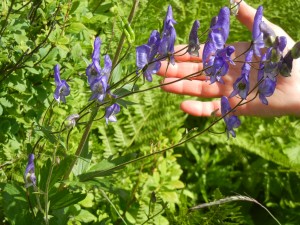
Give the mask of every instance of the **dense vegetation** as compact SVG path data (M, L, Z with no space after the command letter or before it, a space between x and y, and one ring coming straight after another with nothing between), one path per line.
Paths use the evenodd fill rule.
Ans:
M45 216L50 224L246 224L268 225L277 223L267 211L253 201L255 200L265 206L284 225L296 225L300 223L300 125L297 117L266 118L241 117L242 125L237 130L237 137L228 139L226 134L205 133L184 144L169 149L160 154L153 153L173 146L194 132L200 131L213 122L214 118L197 118L186 115L179 110L179 104L185 97L163 92L158 88L126 97L120 101L121 109L117 116L117 122L106 124L103 118L104 108L100 110L70 176L65 177L74 160L82 135L89 124L89 116L84 117L74 128L61 132L61 125L70 114L78 113L89 104L90 92L85 74L87 66L91 63L94 39L98 36L102 39L101 54L101 66L103 66L103 55L108 54L113 60L121 36L127 25L121 21L129 16L134 1L127 0L29 1L2 0L1 4L0 37L0 214L1 224L45 224ZM201 21L200 33L206 31L212 18L227 2L219 0L173 0L166 2L155 0L141 0L131 24L135 37L131 34L125 38L120 64L112 71L112 84L136 69L135 62L135 47L147 42L151 30L161 30L168 5L172 5L176 21L177 43L187 43L190 28L195 18ZM255 7L262 4L267 18L285 29L293 39L300 40L298 12L300 1L253 0L248 2ZM71 85L71 93L66 104L57 104L52 96L55 89L53 66L60 64L60 75ZM232 16L229 42L250 41L251 33ZM29 153L35 153L35 174L37 178L37 187L25 187L23 178ZM145 89L160 84L161 78L154 76L152 83L139 79L134 86L127 85L115 91L119 94L125 94L132 90ZM246 201L231 201L194 211L188 211L193 206L241 194ZM224 124L220 123L213 128L217 132L224 130ZM87 115L94 112L88 108ZM207 38L203 35L201 43Z

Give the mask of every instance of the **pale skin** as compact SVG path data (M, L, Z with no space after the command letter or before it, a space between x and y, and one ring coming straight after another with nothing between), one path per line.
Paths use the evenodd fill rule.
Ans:
M191 115L198 116L211 116L213 111L220 117L220 99L215 99L224 96L229 96L233 89L233 83L239 77L241 72L242 62L236 62L235 66L230 65L229 73L223 77L225 84L215 83L211 84L206 79L204 74L192 79L184 79L168 85L162 86L162 89L168 92L185 95L196 96L202 98L215 98L212 100L206 101L186 100L181 103L180 108L185 112ZM236 115L257 116L261 116L265 117L272 116L293 115L300 116L300 61L298 59L293 61L293 69L290 77L286 77L278 76L276 89L273 95L267 98L269 104L265 105L261 103L258 97L248 103L238 107L235 112ZM164 84L178 80L203 69L202 60L202 52L203 46L201 46L199 57L191 56L187 53L182 55L187 49L180 51L175 58L176 62L174 66L166 61L162 62L158 75L165 76ZM236 18L250 30L252 30L253 23L256 10L242 1ZM295 42L283 29L263 18L266 23L273 28L277 36L285 36L287 39L287 46L284 54L294 46ZM237 42L239 43L228 44L234 46L236 50L232 55L232 59L249 49L250 43L246 42ZM250 90L257 82L257 69L252 69L250 75ZM229 99L231 107L234 107L241 99L237 97L233 97ZM175 52L185 47L187 45L175 46ZM246 98L250 100L255 96L256 90ZM238 61L244 61L244 56L237 58ZM258 68L258 63L252 63L253 67ZM252 62L258 62L259 58L255 57Z

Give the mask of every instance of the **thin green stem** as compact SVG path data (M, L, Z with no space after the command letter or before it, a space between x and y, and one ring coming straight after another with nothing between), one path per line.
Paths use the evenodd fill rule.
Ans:
M71 163L69 167L64 175L63 180L69 179L68 178L76 162L78 157L80 156L86 142L88 138L89 134L90 131L95 118L96 118L98 111L100 107L100 105L97 105L93 110L91 114L90 118L87 124L84 132L82 136L81 140L75 153L75 157ZM60 186L60 189L63 188L63 182Z
M116 68L115 67L119 59L119 57L121 53L124 43L125 39L126 35L125 37L125 32L123 31L120 39L119 42L117 49L115 53L114 60L113 58L112 68ZM134 0L133 6L132 6L130 14L128 18L128 23L130 24L132 21L134 17L135 13L138 7L139 1L140 0Z

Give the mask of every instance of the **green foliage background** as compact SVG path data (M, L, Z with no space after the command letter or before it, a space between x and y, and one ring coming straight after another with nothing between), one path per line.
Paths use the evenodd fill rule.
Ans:
M59 138L50 132L58 130L61 123L68 115L78 112L88 101L90 94L84 70L89 63L94 37L100 36L103 43L101 50L102 54L107 53L113 58L122 29L118 15L127 17L132 4L130 0L98 1L16 1L2 0L1 5L0 58L0 218L3 224L43 224L43 214L31 212L24 186L23 175L26 166L28 154L35 148L36 159L36 172L40 189L44 189L54 147L58 139L63 140L57 151L57 164L54 168L54 175L51 180L50 201L51 224L123 224L122 218L129 224L275 224L274 220L260 207L251 203L230 203L190 213L188 208L204 202L208 202L238 193L251 196L266 206L282 224L297 225L300 220L299 206L300 126L296 117L267 118L242 118L242 125L237 132L237 138L228 140L225 134L218 135L207 133L179 147L108 173L103 173L90 180L84 180L86 174L107 169L136 158L178 143L188 130L201 130L212 122L212 118L196 118L186 115L179 110L180 101L191 97L178 96L156 89L131 96L127 100L138 104L122 107L117 123L105 125L104 119L97 121L94 125L87 144L73 171L71 179L65 182L67 188L62 191L58 188L64 172L78 145L84 126L77 126L72 132L66 149L66 133ZM142 0L132 24L136 36L135 45L140 45L146 42L152 29L161 29L167 6L172 4L178 34L177 43L186 43L190 27L195 19L202 21L200 31L205 32L211 19L228 2L219 0L214 1L202 0L174 1ZM297 29L300 21L298 15L299 1L256 0L247 2L255 7L262 4L267 18L282 27L296 40L300 40L300 34ZM67 99L67 104L48 108L52 104L54 87L53 66L59 62L61 68L61 76L71 84L72 94ZM229 42L250 40L251 34L232 17ZM122 76L134 70L135 51L133 46L114 76ZM161 78L155 77L152 84L138 83L142 89L159 83ZM36 194L30 192L29 198L32 205L37 205ZM123 53L129 46L126 41ZM223 125L218 125L217 129L222 130ZM43 140L36 144L42 136Z

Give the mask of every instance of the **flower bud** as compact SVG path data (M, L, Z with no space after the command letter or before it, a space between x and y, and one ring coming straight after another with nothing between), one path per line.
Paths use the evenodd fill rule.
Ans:
M265 44L266 47L272 47L275 41L276 37L275 33L272 28L269 27L266 23L262 21L259 26L260 29L263 34L263 40Z
M293 47L291 51L291 55L293 59L296 59L300 57L300 41L298 41Z
M70 115L70 116L66 118L65 123L66 128L71 128L75 127L76 123L76 121L79 117L80 119L80 115L76 114L74 114Z
M235 2L235 0L230 0L230 15L232 15L237 16L238 14L239 9L240 7L240 3Z
M282 76L286 77L291 76L292 67L293 63L293 59L291 51L289 51L284 57L282 61L282 63L279 67L279 71Z

